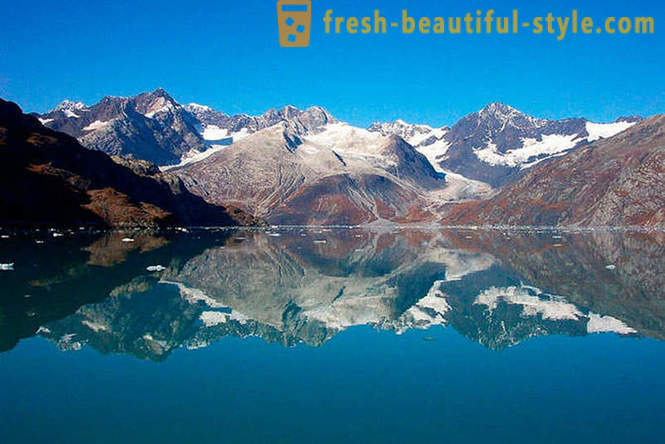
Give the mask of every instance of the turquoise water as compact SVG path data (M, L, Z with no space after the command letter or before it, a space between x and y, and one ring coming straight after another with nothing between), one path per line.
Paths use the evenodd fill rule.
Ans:
M417 441L477 442L662 442L665 348L663 338L665 313L663 239L659 233L602 233L405 230L392 231L275 229L266 231L227 231L176 233L75 233L56 238L49 234L14 235L0 243L0 263L14 262L14 271L0 273L0 442L394 442ZM164 265L163 272L147 272L149 265Z

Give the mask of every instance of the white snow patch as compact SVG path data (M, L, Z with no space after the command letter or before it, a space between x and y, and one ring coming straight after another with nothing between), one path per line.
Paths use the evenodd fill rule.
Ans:
M585 315L578 310L576 306L561 299L545 293L538 289L523 285L519 287L515 286L506 287L502 288L492 287L479 294L473 304L486 305L490 311L493 311L501 301L515 305L522 305L524 316L535 316L540 314L543 319L562 320L568 319L573 320L578 320Z
M521 147L507 150L504 154L499 152L495 143L491 141L483 148L473 149L479 160L494 166L499 165L513 167L523 164L533 157L545 155L553 155L562 153L574 147L578 142L576 134L567 135L555 134L543 135L541 141L531 138L523 138Z
M229 314L221 312L213 311L205 311L200 314L200 319L206 327L209 327L224 323L226 323L229 319Z
M228 130L225 128L221 128L215 125L208 125L203 129L202 136L205 140L212 141L216 141L224 139L229 137Z
M50 122L54 121L54 119L46 119L38 118L39 121L44 125Z
M607 123L602 123L586 122L586 129L589 135L586 139L590 142L603 138L611 137L633 126L636 122L617 121L619 122Z
M243 128L239 131L231 133L231 135L233 142L236 142L243 139L251 134L251 133L247 128Z
M107 127L111 125L112 121L102 121L96 120L88 125L81 130L84 131L93 131L102 129Z
M154 265L146 267L146 270L150 272L160 272L165 270L166 269L164 266L160 265Z
M195 109L203 111L213 111L213 109L212 108L208 106L195 103L189 103L187 106L188 108Z
M448 150L450 145L445 139L441 139L429 145L416 146L416 150L420 153L425 156L434 169L436 171L440 173L446 172L439 166L439 161L444 157Z
M53 111L77 110L84 110L87 108L85 104L81 102L76 102L69 100L64 100L54 108Z
M185 298L189 303L193 304L198 302L202 302L209 307L214 308L229 308L224 305L218 302L214 299L207 295L202 291L198 289L188 287L183 283L164 280L160 280L161 284L173 285L177 287L179 291L181 296Z
M587 333L612 332L619 334L629 334L636 333L636 330L628 326L622 321L610 316L604 316L590 312L589 316L589 320L587 324Z
M332 123L324 126L324 130L317 134L309 136L305 139L309 142L343 153L351 153L359 155L364 154L370 154L381 148L386 138L379 133L373 132L344 123Z
M447 128L433 128L423 125L418 126L422 129L426 128L430 131L417 134L408 138L406 141L413 146L416 147L421 145L426 146L432 145L423 145L425 141L433 137L439 142L448 132Z
M69 109L65 109L63 112L67 118L79 118L81 117Z
M206 150L202 152L201 151L193 150L184 155L180 162L174 165L169 165L160 167L160 171L165 171L201 161L218 152L224 149L229 147L231 145L217 145L213 144Z
M107 326L87 320L82 320L82 324L86 326L95 332L105 331L109 331L109 329Z

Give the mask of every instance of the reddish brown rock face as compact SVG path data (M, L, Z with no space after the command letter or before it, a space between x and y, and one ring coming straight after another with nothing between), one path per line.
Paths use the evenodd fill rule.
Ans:
M507 187L492 199L449 206L443 221L449 223L477 223L511 225L525 225L642 226L662 226L665 218L665 116L660 115L644 120L633 127L611 138L600 141L556 160L537 166L516 183Z

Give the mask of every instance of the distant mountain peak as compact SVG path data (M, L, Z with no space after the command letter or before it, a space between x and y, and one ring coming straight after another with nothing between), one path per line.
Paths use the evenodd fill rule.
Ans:
M199 103L193 103L193 102L188 104L184 107L188 110L210 111L214 111L213 110L210 106L198 104Z
M636 115L631 115L629 116L621 116L617 118L614 122L615 123L622 122L635 123L640 121L644 119L643 117Z
M480 111L481 113L486 112L484 113L503 114L508 114L516 112L521 114L522 112L511 106L505 104L501 102L492 102L483 107Z
M159 88L150 93L142 93L135 97L136 105L136 110L147 117L150 118L154 117L157 113L172 112L181 107L176 100L171 97L163 88Z
M306 108L305 111L306 112L310 111L315 112L319 112L324 114L332 118L334 118L333 117L328 110L323 107L317 105L313 105Z
M166 90L161 87L156 88L152 93L148 93L154 96L156 96L168 98L172 99L171 97Z
M52 111L69 111L82 110L88 108L84 103L75 101L68 100L64 100L58 104Z
M544 122L544 119L539 119L532 117L513 107L500 102L492 102L479 111L478 114L481 118L494 118L500 121L509 121L517 119L525 119L532 123Z

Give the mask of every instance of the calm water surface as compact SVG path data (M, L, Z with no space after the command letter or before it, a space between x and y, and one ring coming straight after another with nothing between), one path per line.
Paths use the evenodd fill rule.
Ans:
M0 443L51 442L421 442L663 442L665 391L665 241L664 233L452 230L385 230L284 228L265 230L219 230L155 233L12 233L0 239L0 264L14 263L13 271L0 271ZM164 270L147 271L160 264Z

